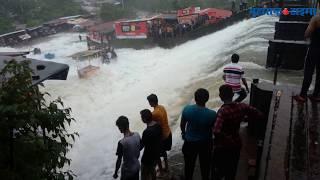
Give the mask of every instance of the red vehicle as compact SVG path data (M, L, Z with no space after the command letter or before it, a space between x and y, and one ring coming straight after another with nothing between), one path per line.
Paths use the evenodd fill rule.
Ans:
M213 24L221 20L222 19L224 19L231 16L232 15L232 11L220 9L212 8L208 8L201 10L199 13L200 16L207 16L208 18L208 22L209 24Z
M116 38L119 39L146 39L148 36L149 29L148 26L148 21L150 21L153 19L151 18L149 19L143 19L135 20L121 21L115 22L115 30Z
M191 7L187 8L178 10L177 15L178 20L179 24L189 24L191 25L193 20L193 22L195 22L199 15L200 9L200 7Z
M229 17L232 15L232 11L225 10L221 9L211 8L207 8L202 10L201 11L199 7L191 7L183 9L177 11L178 22L181 24L192 24L193 21L195 23L204 16L208 24L213 24L217 22L222 19Z

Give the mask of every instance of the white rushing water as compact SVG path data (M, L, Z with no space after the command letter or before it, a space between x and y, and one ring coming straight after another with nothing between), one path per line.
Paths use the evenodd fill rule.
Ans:
M265 53L267 41L263 36L272 33L274 27L273 23L278 19L266 16L253 19L246 20L215 33L184 44L169 50L158 48L146 50L120 49L116 50L118 56L117 60L108 65L100 64L101 68L97 76L87 79L78 79L76 70L77 64L67 56L86 49L86 42L78 42L78 34L67 33L54 35L49 40L20 49L31 49L38 46L42 51L43 55L29 55L33 58L42 59L44 53L55 53L56 57L53 61L69 64L70 69L67 81L45 81L46 89L53 97L61 96L66 105L72 108L74 118L78 121L70 127L75 131L79 132L80 136L68 156L72 159L71 169L78 175L77 179L110 179L113 171L116 158L115 153L117 141L122 137L115 125L115 121L119 115L126 115L129 119L132 130L142 133L144 126L140 119L139 112L145 108L150 108L146 99L150 93L158 94L159 102L167 107L168 113L171 117L176 117L184 105L178 103L182 101L181 91L199 78L210 76L221 76L219 72L210 72L208 68L222 63L234 51L243 52L249 50L260 51ZM261 67L253 63L244 63L244 67L253 68ZM174 138L174 145L178 142L180 138ZM0 50L12 50L6 47ZM173 131L178 127L172 126ZM259 46L262 42L265 46Z

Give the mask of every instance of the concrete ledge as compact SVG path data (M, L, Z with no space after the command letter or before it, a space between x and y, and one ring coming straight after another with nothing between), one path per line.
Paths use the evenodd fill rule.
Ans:
M307 22L291 21L293 22L287 21L278 21L280 22L276 22L275 29L274 39L285 40L298 40L303 41L304 39L304 34L306 29L307 29L308 24Z
M297 70L302 70L304 66L304 62L305 56L307 52L308 46L309 43L305 41L298 41L276 40L272 40L270 41L269 42L268 53L266 66L267 68L271 67L273 68L277 66L278 65L280 69ZM279 56L279 59L276 57Z

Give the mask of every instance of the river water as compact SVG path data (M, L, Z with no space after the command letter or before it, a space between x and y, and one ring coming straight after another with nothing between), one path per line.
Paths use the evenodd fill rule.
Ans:
M84 65L72 61L69 55L86 49L86 43L78 41L78 34L70 33L55 34L44 41L36 42L31 45L15 48L19 50L28 50L38 46L42 51L43 55L30 55L31 58L42 59L44 53L55 53L56 57L53 61L69 64L70 69L67 81L46 81L44 90L49 92L53 98L60 96L67 106L71 107L73 116L77 121L69 130L79 132L80 136L68 156L72 159L71 168L77 175L77 179L111 179L116 159L115 154L117 141L122 137L115 125L115 121L119 115L126 115L130 121L131 130L141 133L145 127L139 116L140 109L149 108L146 98L151 92L157 94L160 103L166 107L169 115L171 128L174 133L173 143L174 149L172 153L179 152L181 147L181 142L178 129L179 115L184 105L192 102L193 91L201 87L209 89L211 95L208 106L212 108L218 108L221 104L218 98L218 88L222 83L222 66L230 61L231 54L237 52L240 56L240 64L244 67L246 76L250 82L252 78L259 78L265 81L271 81L273 77L273 71L264 69L267 52L268 40L273 38L274 25L278 18L267 16L262 17L245 20L225 29L170 49L155 48L146 50L117 49L118 58L107 65L95 60L91 63L101 66L97 76L87 79L78 79L76 69ZM279 75L279 83L300 84L302 73L294 71L282 71ZM12 48L0 48L1 51L15 50Z

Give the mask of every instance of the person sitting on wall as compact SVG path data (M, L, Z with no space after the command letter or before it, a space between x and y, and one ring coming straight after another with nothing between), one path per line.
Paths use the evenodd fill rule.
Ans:
M213 168L213 172L212 172L214 180L235 180L240 154L242 144L239 132L240 127L240 123L246 120L263 120L263 114L255 108L246 104L232 101L234 95L233 88L228 85L222 85L219 89L219 95L221 99L224 103L220 108L217 113L217 119L216 119L213 131L214 137Z
M224 73L223 78L226 84L232 87L234 93L235 93L239 94L239 97L234 101L237 102L241 102L246 98L247 94L247 91L249 94L249 90L246 79L243 77L244 75L243 67L238 64L239 60L239 55L237 54L233 54L231 58L232 63L229 64L224 67L223 71ZM245 91L245 89L241 87L241 83L240 80L243 83L246 89Z
M316 74L315 87L312 95L310 95L310 99L314 101L320 101L320 54L319 56L320 48L320 15L318 14L311 19L309 25L306 30L305 33L305 38L310 38L311 40L307 54L305 59L304 72L304 77L302 87L299 95L295 96L294 97L295 100L302 103L306 101L307 93L312 82L312 77L315 70L316 68Z
M141 139L139 134L135 132L131 132L129 128L129 122L128 118L124 116L120 116L116 121L116 125L119 129L119 130L123 135L123 137L118 143L116 154L118 157L116 162L116 166L113 178L118 178L118 172L121 166L121 179L122 180L139 180L140 163L139 160L140 153L141 147ZM122 159L123 159L123 163L122 164Z

